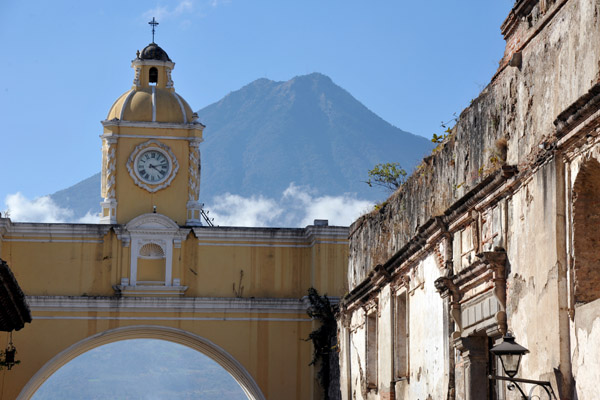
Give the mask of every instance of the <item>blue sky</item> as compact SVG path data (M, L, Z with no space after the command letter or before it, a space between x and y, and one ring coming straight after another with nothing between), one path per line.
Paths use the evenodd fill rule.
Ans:
M197 110L260 77L282 80L317 71L327 75L382 118L402 129L428 137L441 132L440 124L462 110L486 85L497 68L505 46L499 28L512 6L512 0L416 1L312 1L182 0L153 2L145 1L5 1L0 3L0 41L4 55L0 88L0 121L4 172L0 189L0 202L9 194L19 192L31 199L69 186L100 171L101 121L116 98L131 86L133 74L130 64L136 53L152 40L148 22L154 15L158 21L156 42L164 48L176 65L173 75L176 89Z

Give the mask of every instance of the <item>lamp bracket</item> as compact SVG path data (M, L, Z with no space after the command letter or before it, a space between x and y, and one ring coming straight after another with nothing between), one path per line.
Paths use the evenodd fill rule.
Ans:
M491 380L501 380L508 381L514 384L521 393L524 399L531 400L532 398L531 392L532 392L533 388L532 389L529 396L525 394L525 393L522 389L518 384L519 382L522 383L533 384L535 388L535 386L539 386L543 388L548 396L549 399L557 399L555 394L549 381L542 381L534 380L519 378L513 378L501 376L496 376L490 375L487 377Z

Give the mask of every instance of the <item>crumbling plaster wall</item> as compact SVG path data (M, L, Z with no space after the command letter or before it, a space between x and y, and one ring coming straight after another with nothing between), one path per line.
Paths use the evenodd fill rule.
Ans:
M440 276L440 268L436 254L429 254L415 266L416 273L407 292L408 311L407 348L394 348L394 315L405 310L395 310L393 304L396 295L389 285L382 289L376 297L377 311L377 350L370 349L372 357L376 352L377 362L377 383L375 387L369 388L367 384L367 352L366 311L360 307L351 313L349 324L340 324L341 346L340 360L341 380L340 385L343 399L438 399L445 398L448 388L449 375L448 366L448 332L444 317L444 302L437 293L433 282ZM408 351L406 368L409 372L408 378L398 379L394 374L394 351Z
M556 163L551 161L545 164L509 198L509 212L507 251L508 260L507 301L508 328L513 332L519 343L529 349L530 353L522 359L521 376L550 381L557 387L554 375L554 369L562 369L567 375L569 360L560 358L568 354L561 351L568 349L562 341L570 335L567 328L561 326L561 320L565 321L566 309L561 309L559 299L561 292L559 285L559 278L565 278L559 255L562 250L556 247L561 243L559 237L557 215L560 209L557 205L557 175Z
M387 260L418 233L418 228L431 217L440 214L471 189L487 175L504 163L518 166L520 173L531 169L541 151L539 144L552 141L553 122L558 114L586 92L599 79L600 41L600 0L558 0L553 2L547 1L547 9L541 13L539 3L533 12L537 17L530 27L527 20L523 20L509 39L515 44L514 36L518 35L520 45L505 53L499 70L492 81L460 116L449 138L434 150L433 154L425 159L403 186L376 210L359 218L351 227L348 279L350 290L360 283L374 266ZM516 50L521 50L522 64L520 68L507 66L506 62Z
M600 342L600 299L577 307L574 320L574 324L572 324L572 339L573 375L575 382L575 400L594 399L598 397L598 384L600 377L600 357L598 357L598 346Z
M435 255L431 253L418 268L423 268L421 286L413 290L408 299L410 311L409 316L409 340L414 345L409 345L409 370L410 376L409 385L397 385L405 388L404 396L398 396L397 399L442 399L446 397L448 386L448 372L447 367L448 351L448 333L444 325L444 303L435 289L434 282L440 275L439 267L435 259Z
M570 326L572 369L575 386L574 390L575 394L574 399L585 399L597 397L597 384L600 378L600 357L598 357L598 346L600 342L600 298L586 303L576 301L575 293L571 293L573 303L571 307L572 322ZM578 155L567 164L568 181L573 194L579 188L576 182L583 178L590 178L581 176L582 166L600 162L600 144L585 144L580 150ZM589 231L593 237L581 237L581 233L577 234L577 229L571 232L571 241L568 245L573 267L577 269L578 255L572 243L582 239L586 241L585 245L597 246L597 241L600 235L597 231L597 220L583 221L578 221L574 219L573 224L583 223L588 225ZM594 290L597 297L599 274L596 270L596 274L592 276L588 275L583 277L587 284L582 288L588 291ZM574 280L574 291L578 290L577 279L575 271L572 276ZM588 205L595 208L600 206L600 199L596 198L593 204ZM597 183L598 175L594 180L587 183ZM596 249L596 260L600 257ZM573 208L580 206L576 203ZM593 266L597 269L597 263Z

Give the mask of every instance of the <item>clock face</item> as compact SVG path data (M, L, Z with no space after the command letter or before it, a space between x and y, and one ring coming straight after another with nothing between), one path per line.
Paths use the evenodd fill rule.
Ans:
M142 152L136 157L135 164L135 171L140 179L147 183L154 184L160 183L166 179L171 168L171 163L169 157L163 152L157 149L149 149Z

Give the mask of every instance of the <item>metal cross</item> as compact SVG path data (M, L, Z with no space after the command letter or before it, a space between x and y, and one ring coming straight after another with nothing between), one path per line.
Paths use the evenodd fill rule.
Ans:
M154 43L155 27L160 24L154 20L156 19L153 17L152 21L148 22L151 26L152 24L152 43Z

